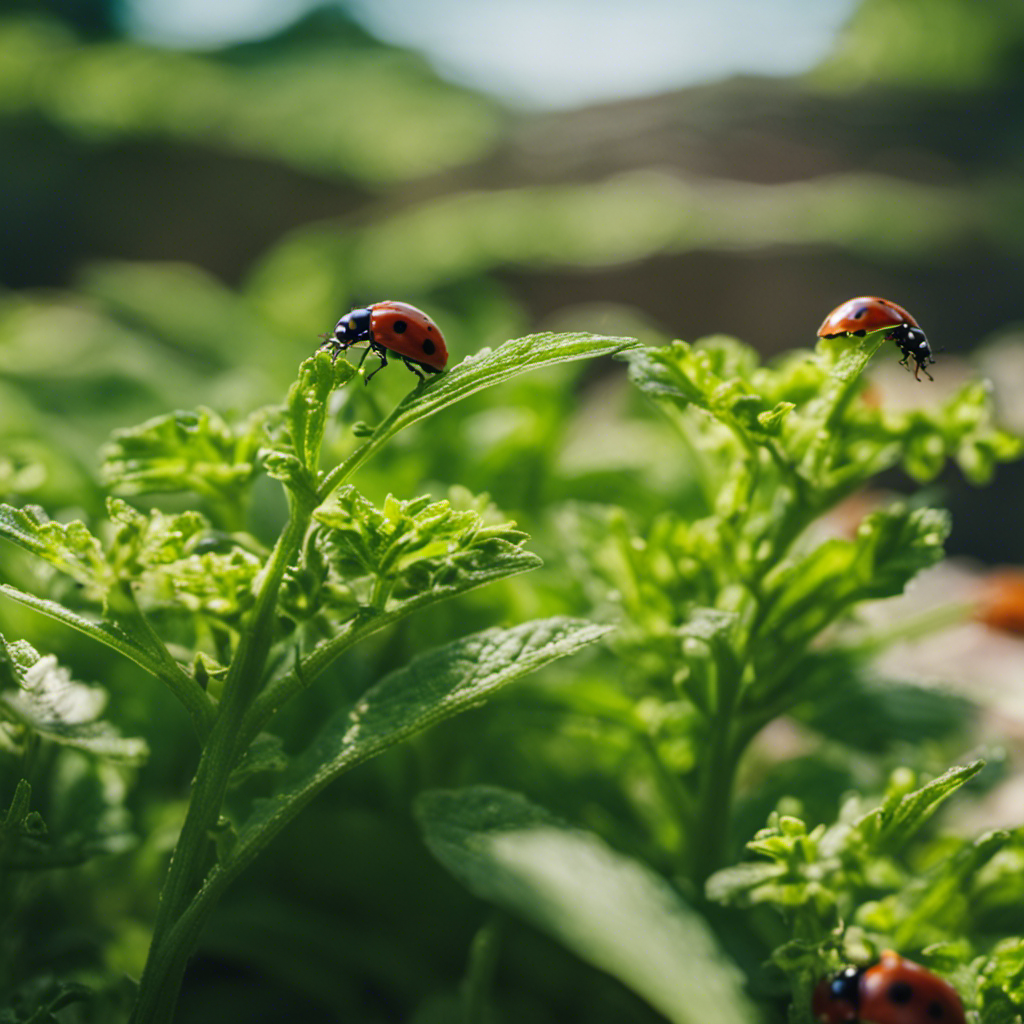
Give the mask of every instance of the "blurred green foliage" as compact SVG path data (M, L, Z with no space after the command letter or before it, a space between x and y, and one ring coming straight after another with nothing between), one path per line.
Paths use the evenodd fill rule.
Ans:
M210 58L158 50L121 41L81 46L73 33L51 19L7 19L0 27L0 48L7 54L0 75L0 110L5 116L34 114L95 144L123 137L147 136L200 143L276 160L313 172L342 175L380 184L436 171L470 159L492 143L499 123L493 106L464 91L445 86L418 58L376 44L337 10L325 8L273 44L241 46L228 57ZM368 126L364 132L353 131L354 121Z
M895 83L914 89L969 90L1022 82L1024 63L1024 11L1015 0L995 0L974 6L953 0L864 0L843 32L833 53L814 73L811 81L829 87L854 88L870 84Z

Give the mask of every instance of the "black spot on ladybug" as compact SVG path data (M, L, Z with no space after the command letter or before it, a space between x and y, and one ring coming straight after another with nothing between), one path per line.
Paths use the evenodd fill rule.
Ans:
M392 324L392 330L397 334L402 334L408 329L408 324L405 320L399 319Z
M431 339L428 338L423 341L422 346L424 352L428 354L432 354L436 351L436 347Z
M864 316L868 311L868 307L861 307L854 315L854 319L858 319Z
M913 989L911 985L904 981L897 981L891 985L887 991L887 996L890 1002L897 1004L903 1004L909 1002L913 996Z
M926 1012L929 1017L934 1020L942 1020L945 1016L945 1008L939 1001L933 1001L928 1004Z

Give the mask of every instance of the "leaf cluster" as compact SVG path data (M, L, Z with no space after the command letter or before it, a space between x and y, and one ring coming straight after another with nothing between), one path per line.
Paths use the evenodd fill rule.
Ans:
M706 884L708 899L743 908L771 907L785 920L784 939L771 953L772 962L788 974L794 995L795 1020L810 1021L808 994L819 977L851 961L866 962L888 947L925 961L957 983L968 1004L982 1010L982 1021L1011 1020L1024 1001L1019 981L1019 938L998 936L1019 929L1020 877L1009 880L1024 840L1022 830L994 830L972 839L956 838L926 827L938 809L983 768L983 761L954 768L923 784L908 768L895 771L880 802L874 806L858 795L848 796L835 823L810 827L797 816L775 812L746 848L756 858L715 873Z

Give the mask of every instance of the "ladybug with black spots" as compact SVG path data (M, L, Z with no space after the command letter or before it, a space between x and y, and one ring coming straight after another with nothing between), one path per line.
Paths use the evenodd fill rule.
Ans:
M879 961L866 967L849 966L832 977L823 979L815 988L812 999L812 1010L815 1018L823 1024L852 1024L863 1021L873 1024L965 1024L964 1009L959 996L951 984L919 965L890 950L883 952Z
M422 380L426 379L422 372L441 373L447 365L448 354L443 335L435 323L426 313L407 303L396 301L383 301L364 308L357 308L342 316L331 335L321 335L325 339L322 347L330 347L334 360L342 352L358 342L368 342L359 364L360 368L371 351L380 358L380 365L365 377L366 383L387 364L387 355L389 351L400 357L408 368Z
M919 373L922 369L929 380L933 379L925 366L935 362L931 348L925 334L916 321L904 308L889 300L872 296L862 296L848 300L833 310L825 319L818 331L818 337L828 338L844 335L862 336L883 329L888 329L885 340L893 340L904 356L899 363L910 369L908 361L913 358L915 362L914 377L919 380Z

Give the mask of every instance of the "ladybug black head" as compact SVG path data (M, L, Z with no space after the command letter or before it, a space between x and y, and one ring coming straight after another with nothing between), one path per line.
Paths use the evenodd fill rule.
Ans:
M888 332L886 337L896 342L897 346L904 352L921 349L922 344L927 348L928 344L925 332L918 327L914 327L903 322Z
M925 333L919 328L912 327L907 330L905 344L917 351L924 353L930 353L930 348Z
M849 966L831 977L823 979L814 990L812 1001L812 1008L815 1018L827 1024L843 1024L857 1020L859 1014L860 994L860 981L864 972L863 968Z
M831 999L846 1001L856 1006L859 999L859 983L863 970L853 966L846 968L833 977L829 984L829 995Z
M337 340L349 342L365 340L369 337L371 316L371 311L366 308L355 308L340 318L334 330L334 335Z

